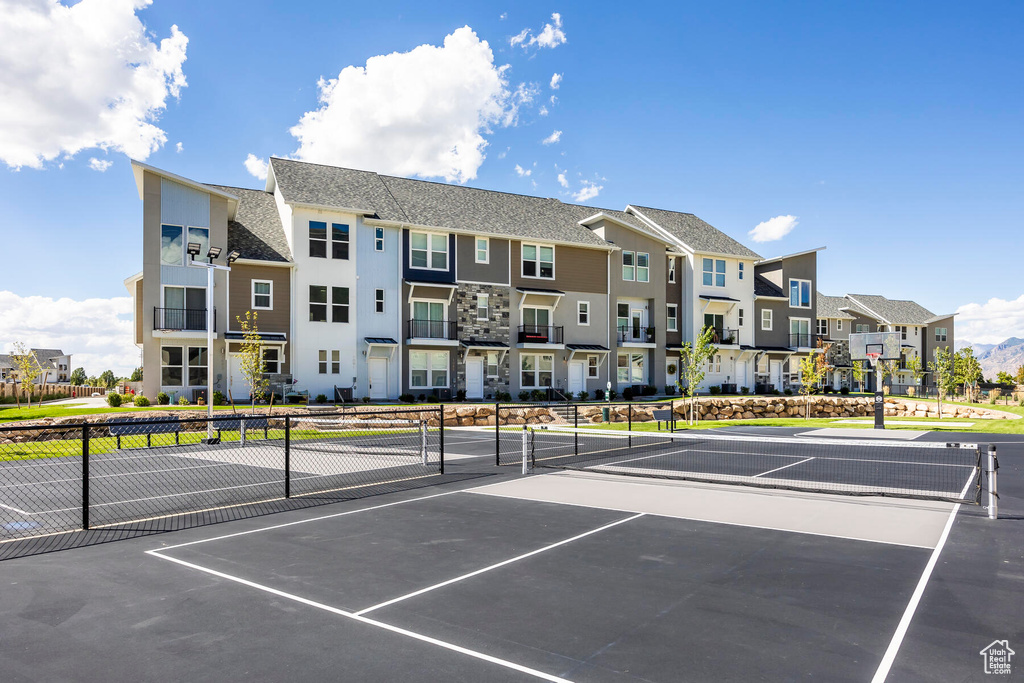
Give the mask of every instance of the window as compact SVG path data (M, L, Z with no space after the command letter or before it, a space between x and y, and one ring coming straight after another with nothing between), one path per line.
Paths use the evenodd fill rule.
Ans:
M165 346L161 348L161 385L170 387L183 386L183 350L181 347Z
M183 238L183 229L181 226L161 225L161 263L168 265L182 265L184 253Z
M349 288L345 287L332 287L332 322L339 323L349 323Z
M328 367L327 354L328 354L327 350L318 350L318 370L319 374L327 374Z
M893 331L901 333L901 340L907 340L907 326L895 326Z
M708 358L708 373L721 373L721 355L716 354Z
M345 260L349 260L349 226L346 224L340 224L332 223L331 235L332 247L332 258L336 259Z
M487 377L498 377L499 375L498 352L487 352L486 357L486 373Z
M588 377L593 378L598 377L599 359L598 355L591 354L587 356Z
M644 354L634 354L624 353L617 356L617 382L621 385L635 384L644 382Z
M740 308L738 310L738 326L743 328L744 324L745 318L744 309Z
M855 333L865 333L869 332L869 324L855 324Z
M811 347L810 332L810 319L802 319L790 318L790 347Z
M208 363L207 352L206 347L188 347L188 382L189 386L207 386Z
M702 281L704 286L726 287L726 282L725 278L726 272L726 260L718 259L702 258L703 279Z
M521 387L526 388L552 387L554 355L526 354L520 356L521 362Z
M476 249L476 263L482 263L484 264L489 263L489 239L487 238L477 237L475 241Z
M583 326L589 326L589 301L580 301L577 303L578 311L578 325Z
M761 316L761 329L765 331L771 331L773 326L773 321L772 319L773 313L771 309L762 309Z
M273 308L272 285L272 281L256 280L252 280L252 301L251 305L254 310L270 310Z
M331 350L331 374L340 374L340 350Z
M824 319L818 318L816 324L816 332L818 335L827 336L829 335L829 323L828 319Z
M635 253L631 251L623 251L622 256L622 277L623 281L633 281L635 278Z
M947 342L947 328L935 328L935 341L940 342Z
M807 280L789 279L790 292L789 296L790 302L790 307L807 308L811 308L811 282Z
M327 258L327 227L326 222L318 221L309 221L308 227L309 249L309 256L312 258Z
M554 247L528 244L522 244L522 276L552 279L554 278Z
M738 267L738 276L739 280L743 280L744 278L744 271L745 265L743 262L739 262Z
M410 236L410 265L414 268L433 270L448 270L448 235L417 232L412 232Z
M639 282L649 282L649 253L642 253L638 252L636 256L637 258L636 281Z
M421 351L409 351L410 373L410 388L431 388L448 386L448 351L435 352Z
M668 283L676 283L676 257L669 257L668 262Z
M487 320L489 317L489 295L486 293L478 293L476 301L477 311L477 320Z
M382 252L384 251L384 229L378 226L375 230L375 251Z
M187 232L187 243L197 243L200 245L199 258L205 259L210 247L209 228L188 227Z
M678 308L677 304L667 304L667 331L674 332L678 331L677 325L678 315Z
M327 322L327 287L318 285L309 285L309 320L312 322Z
M280 369L279 349L275 348L268 348L264 347L262 350L262 357L264 365L264 373L271 374L278 374Z
M379 289L375 289L375 313L385 313L385 289Z
M841 319L836 321L836 330L838 331L842 331L843 329L843 322Z
M621 330L629 327L629 304L625 303L617 303L617 320L616 325L619 330Z

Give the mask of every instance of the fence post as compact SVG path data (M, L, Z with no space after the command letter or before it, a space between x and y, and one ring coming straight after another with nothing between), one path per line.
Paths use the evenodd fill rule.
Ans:
M574 429L578 429L578 404L573 404L574 420ZM578 452L578 431L574 431L574 452Z
M290 416L285 414L284 427L284 442L285 448L284 463L285 475L284 473L285 491L285 498L290 498L290 438Z
M998 462L997 457L997 450L994 444L988 445L987 462L988 486L988 518L993 520L998 518L998 501L997 478Z
M422 464L425 468L428 464L427 449L427 424L421 417L420 422L420 445Z
M89 495L89 425L86 421L82 428L82 524L83 530L88 530L90 526Z
M522 438L522 474L528 474L528 427L524 423L523 427Z
M244 447L246 440L246 424L244 419L240 419L239 423L240 441L240 447Z
M495 407L495 465L500 467L500 402L496 402Z
M444 406L442 403L440 407L439 424L439 442L440 464L439 473L444 475L444 462L445 458L444 443L445 423L444 410Z
M631 449L632 443L632 434L631 436L632 428L631 426L632 422L632 403L629 403L628 405L627 416L628 445Z

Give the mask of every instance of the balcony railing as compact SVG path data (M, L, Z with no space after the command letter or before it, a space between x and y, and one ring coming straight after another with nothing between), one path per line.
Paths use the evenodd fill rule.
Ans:
M791 333L789 346L792 348L802 347L800 348L808 348L816 346L816 341L817 335L809 333Z
M563 326L533 325L520 325L518 328L518 334L517 339L519 343L558 344L563 344Z
M628 325L630 326L619 326L617 335L619 343L655 343L655 327L637 326Z
M715 328L711 340L713 344L728 345L739 345L739 332L737 329L721 328Z
M190 309L154 307L154 329L161 330L188 331L207 331L207 309ZM214 309L214 331L216 331L216 309Z
M418 319L411 319L406 321L406 338L430 339L445 340L453 340L457 338L456 327L456 321L440 320Z

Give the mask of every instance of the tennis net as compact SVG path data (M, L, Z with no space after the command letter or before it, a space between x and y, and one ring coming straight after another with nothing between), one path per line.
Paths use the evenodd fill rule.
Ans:
M292 451L313 451L325 453L346 454L382 459L397 458L420 458L426 464L431 444L431 432L425 420L400 419L358 418L329 419L312 417L291 418L290 447Z
M533 467L557 468L625 475L730 484L836 494L904 497L979 504L981 493L981 448L979 444L874 441L832 438L760 437L694 432L656 432L557 427L531 429L529 449Z

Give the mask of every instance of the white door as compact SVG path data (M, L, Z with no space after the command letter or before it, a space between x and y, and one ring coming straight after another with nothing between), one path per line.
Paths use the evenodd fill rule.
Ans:
M383 399L387 398L388 390L388 359L384 358L368 358L369 372L369 395L371 399Z
M748 387L747 380L747 361L737 361L736 366L736 376L737 388Z
M466 397L470 399L483 399L483 357L471 357L466 359Z
M782 378L782 361L770 360L770 373L771 381L775 389L781 391L783 387Z
M248 402L250 397L250 388L241 370L242 360L241 355L235 354L229 354L228 357L228 386L230 398L237 402Z
M585 364L581 361L574 361L569 364L568 371L568 389L571 394L577 394L585 389Z

